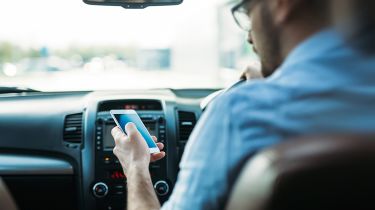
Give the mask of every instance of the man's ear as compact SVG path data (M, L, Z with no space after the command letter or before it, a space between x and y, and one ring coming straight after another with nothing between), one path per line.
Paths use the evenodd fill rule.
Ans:
M289 20L298 9L300 5L301 1L302 0L268 0L269 5L271 14L273 14L274 24L279 26L283 25L287 22L289 21Z

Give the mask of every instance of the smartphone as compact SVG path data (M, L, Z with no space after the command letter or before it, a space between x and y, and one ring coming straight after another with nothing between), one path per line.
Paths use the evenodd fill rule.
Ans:
M149 132L146 127L141 120L138 114L133 110L111 110L110 113L116 124L126 135L125 126L126 124L131 122L135 124L136 127L142 136L145 140L149 148L150 153L159 153L160 151L156 144L153 140Z

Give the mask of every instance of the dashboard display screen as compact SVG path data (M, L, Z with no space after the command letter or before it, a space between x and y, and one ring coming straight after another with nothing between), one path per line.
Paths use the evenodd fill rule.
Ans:
M114 148L115 144L114 140L111 134L111 130L116 126L115 124L107 125L104 127L103 138L103 146L104 150L111 150ZM144 124L147 129L152 136L157 136L158 130L157 132L157 127L155 122L144 122Z
M162 110L162 106L160 102L161 101L149 100L120 100L118 101L108 101L104 102L99 105L98 111L104 111L126 109L138 110L147 111L155 111Z
M103 146L104 150L112 150L114 148L115 144L114 140L111 134L111 130L117 125L113 124L113 126L108 126L110 125L105 126L103 138Z

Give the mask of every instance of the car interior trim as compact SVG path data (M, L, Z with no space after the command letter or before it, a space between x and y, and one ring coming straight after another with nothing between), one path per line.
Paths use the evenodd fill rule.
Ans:
M68 162L64 160L48 157L42 157L22 155L6 154L0 154L0 175L71 175L74 173L72 165Z

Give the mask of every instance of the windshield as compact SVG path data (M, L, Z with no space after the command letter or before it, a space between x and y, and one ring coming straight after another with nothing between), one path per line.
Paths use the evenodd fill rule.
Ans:
M31 1L0 1L0 86L9 86L26 87L43 91L66 91L120 89L179 88L220 88L228 86L237 80L242 72L251 61L257 59L246 40L246 33L237 27L230 12L231 6L226 0L187 0L179 6L157 7L150 7L143 10L126 10L120 7L90 6L85 4L80 0L63 0L59 1L43 0Z

